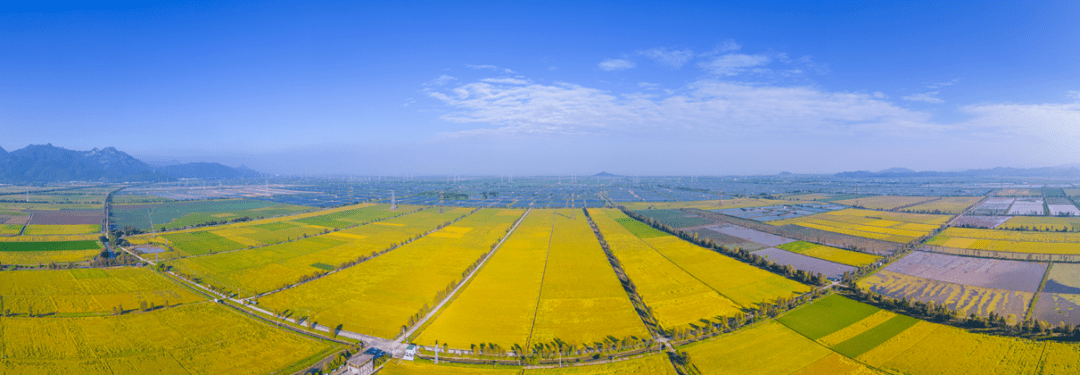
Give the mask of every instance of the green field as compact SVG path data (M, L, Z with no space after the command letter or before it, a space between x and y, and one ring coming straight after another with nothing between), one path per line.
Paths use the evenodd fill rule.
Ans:
M285 215L313 209L309 207L248 199L228 199L226 200L209 200L185 202L176 202L145 204L117 204L112 207L113 224L120 228L131 226L141 230L150 230L151 218L156 230L183 228L189 226L216 221L221 222L243 217L247 217L253 219Z
M655 229L646 224L628 217L622 217L614 220L616 221L636 236L643 238L649 238L669 236L671 235Z
M456 207L439 215L438 210L428 209L379 222L289 242L251 249L173 260L167 263L184 273L194 275L213 285L236 291L245 296L272 290L311 274L335 269L339 265L387 248L434 229L439 225L465 215L470 210ZM259 226L279 226L274 223ZM284 221L284 224L301 226Z
M658 221L674 228L679 228L692 227L712 224L715 223L711 220L688 214L680 210L668 209L670 210L641 210L635 212Z
M61 251L84 250L92 250L101 248L100 242L96 241L61 241L59 242L0 242L0 252L23 252L46 251Z
M794 330L812 339L817 340L863 319L879 311L876 307L858 302L839 295L829 295L807 306L798 309L778 318L780 322Z
M903 315L896 315L896 316L858 335L832 347L833 350L853 358L857 357L878 346L888 340L918 323L918 319Z

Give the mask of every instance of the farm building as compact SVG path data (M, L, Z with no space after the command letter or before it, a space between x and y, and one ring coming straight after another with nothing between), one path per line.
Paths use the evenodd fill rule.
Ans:
M365 353L360 353L349 358L346 363L346 368L343 374L356 375L369 375L374 373L374 355Z

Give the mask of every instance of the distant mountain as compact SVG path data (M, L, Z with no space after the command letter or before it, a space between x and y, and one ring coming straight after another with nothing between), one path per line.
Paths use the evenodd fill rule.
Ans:
M30 145L22 149L0 153L0 181L17 182L104 181L149 181L172 180L179 178L218 179L229 179L257 177L259 173L248 169L232 168L216 163L194 163L163 167L154 167L112 147L87 151L70 150L47 144L45 145Z
M988 169L976 169L954 172L924 171L918 172L905 168L892 168L876 172L865 171L843 172L835 174L836 177L847 178L895 178L918 177L1080 177L1080 164L1067 164L1053 167L1029 168L1011 168L999 167Z
M0 148L0 157L3 157L7 155L8 154L6 150L4 150L1 146Z
M594 175L592 176L597 177L619 177L621 176L613 174L606 172L601 172Z

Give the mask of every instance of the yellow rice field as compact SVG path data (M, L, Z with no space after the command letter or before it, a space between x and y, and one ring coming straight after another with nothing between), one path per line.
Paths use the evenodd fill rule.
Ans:
M111 313L114 308L121 307L126 310L138 310L143 302L158 306L179 304L206 300L182 286L145 268L111 268L105 269L41 270L0 272L0 294L4 309L16 314L25 314L29 312L36 314Z
M919 204L901 209L902 211L913 212L942 213L943 214L958 214L963 212L970 207L980 201L983 197L943 197L940 199Z
M469 284L418 337L416 342L431 346L438 342L456 348L469 348L471 344L494 343L503 348L510 348L513 344L525 345L531 333L545 268L554 221L553 211L533 210Z
M791 224L855 236L902 243L909 242L919 237L927 235L947 222L950 217L943 215L918 214L851 209L846 209L797 218L773 221L769 224L780 226Z
M739 306L667 259L655 249L620 224L614 219L629 219L621 211L614 209L589 209L590 214L626 273L635 284L639 294L665 329L686 328L689 324L700 323L700 319L710 319L717 316L730 316L739 311Z
M258 248L174 260L167 263L182 272L196 276L213 285L236 291L244 297L277 289L282 286L298 281L301 277L324 271L312 265L323 264L333 267L388 248L394 243L402 243L411 238L433 230L438 226L467 214L471 210L466 208L446 209L441 215L437 209L429 209L383 221L300 240ZM446 228L448 234L454 228Z
M263 374L281 371L300 362L313 362L335 350L336 346L274 328L247 318L222 306L211 303L199 303L164 309L146 313L132 313L119 316L66 318L29 318L11 317L0 319L0 332L4 345L4 360L0 362L0 374L135 374L159 373L180 374Z
M1020 229L1046 231L1055 231L1064 229L1068 231L1080 231L1080 217L1050 217L1028 216L1015 216L1005 222L997 228L1009 230Z
M648 337L648 332L618 280L584 215L580 209L554 210L554 227L532 334L529 344L550 342L557 338L572 344L590 344L603 341L608 335L621 339L627 336Z
M778 297L788 297L810 290L808 286L744 263L710 250L697 246L673 236L665 236L641 239L667 259L732 301L741 306L749 307L761 302L774 300Z
M101 225L58 225L36 224L27 225L23 235L66 235L89 234L96 234L101 232Z
M31 265L57 263L80 262L92 259L101 253L101 250L66 250L64 251L0 251L0 264L8 265L13 264Z
M890 210L903 206L925 202L936 198L937 197L917 196L874 196L872 197L865 197L856 199L852 199L833 201L836 203L851 206L859 206L871 209Z
M679 349L688 353L693 363L703 375L722 374L790 374L829 357L834 352L773 320L750 329L744 329L735 333L689 345Z
M462 273L504 235L524 211L507 209L484 209L455 223L452 228L473 228L459 238L437 237L428 236L365 262L302 285L259 298L259 306L280 311L290 310L296 316L310 316L320 324L332 327L341 324L345 330L387 338L399 335L411 316L418 313L424 306L434 306L436 294L452 283L462 280Z
M654 202L622 202L621 204L629 210L662 209L697 208L704 210L710 210L724 208L735 208L758 207L789 204L792 201L784 200L763 199L751 198L735 198L726 200L688 201Z
M971 333L958 328L924 322L919 323L859 357L860 360L888 371L907 374L970 374L975 368L979 374L1006 374L1035 373L1047 343L1024 339ZM1051 371L1044 369L1044 373L1072 373ZM1076 351L1076 344L1061 344L1070 346Z
M1005 230L958 228L949 228L927 242L927 244L954 248L1026 253L1055 254L1080 254L1080 233L1038 232L1024 232Z
M652 354L644 356L608 363L581 365L575 366L568 363L563 368L547 368L525 369L504 366L495 369L490 366L474 365L446 364L435 365L427 361L407 361L398 359L390 360L378 374L383 375L422 375L429 374L452 375L587 375L619 375L623 374L676 375L676 370L664 354Z

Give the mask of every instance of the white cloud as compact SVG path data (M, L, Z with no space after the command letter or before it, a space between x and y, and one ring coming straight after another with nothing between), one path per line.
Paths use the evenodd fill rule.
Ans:
M457 80L457 78L449 75L444 74L439 77L431 81L426 84L427 85L441 86Z
M486 70L499 71L510 74L517 73L511 69L501 68L495 65L485 64L479 65L471 64L466 64L465 66L472 69L482 70Z
M716 53L722 53L740 50L742 46L738 44L733 40L729 39L717 45L715 49Z
M675 68L680 68L688 62L695 56L692 50L668 50L664 48L653 48L648 50L638 51L637 53L652 59L663 65L669 66Z
M932 92L921 93L905 96L901 98L909 101L918 101L935 104L941 104L945 101L937 97L938 93L936 90Z
M709 71L713 74L721 76L734 76L749 71L754 71L749 68L761 67L767 64L772 60L768 56L762 55L734 54L724 54L708 61L699 63L699 66Z
M628 60L622 59L607 59L598 64L601 70L609 71L624 70L632 68L636 66L634 62Z
M1074 91L1070 90L1067 94L1068 97L1075 100L1080 100L1080 91Z
M607 91L566 83L549 85L487 80L462 85L446 92L428 92L434 97L459 110L442 118L450 122L492 124L495 128L481 128L453 134L457 136L505 135L634 134L640 135L671 134L688 130L696 136L709 134L742 135L850 134L867 131L905 136L926 136L948 128L928 124L929 114L907 110L877 98L872 94L826 92L806 87L764 87L705 79L691 84L681 94L662 97L639 95L618 96Z

